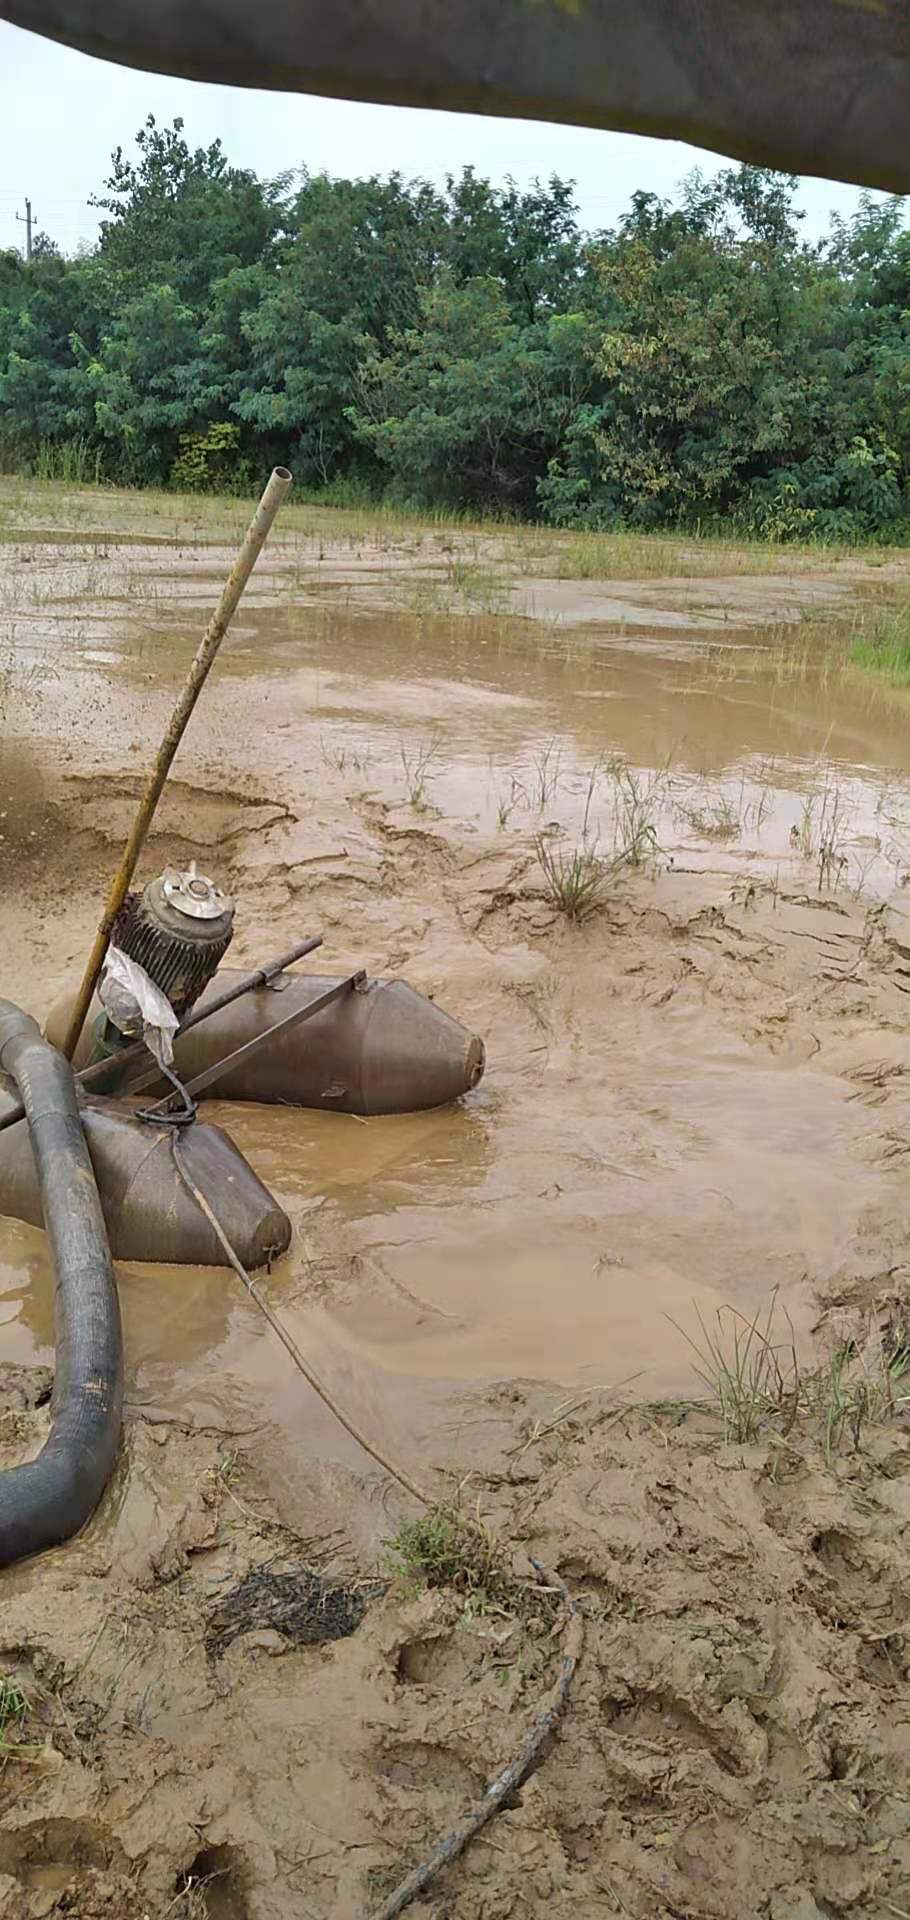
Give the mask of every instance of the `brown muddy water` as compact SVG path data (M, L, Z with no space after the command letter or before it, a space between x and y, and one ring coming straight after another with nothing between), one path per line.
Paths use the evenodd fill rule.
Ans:
M314 929L325 934L325 966L400 973L487 1038L486 1082L454 1110L388 1121L241 1108L213 1110L293 1216L294 1247L265 1284L294 1335L378 1438L412 1456L470 1415L474 1387L514 1380L649 1399L693 1390L688 1334L730 1304L750 1318L774 1292L806 1349L825 1301L889 1234L894 1201L893 1115L867 1105L867 1079L887 1057L886 1103L906 1072L900 954L910 848L906 707L843 669L843 626L863 582L818 574L704 581L486 583L487 611L420 556L320 544L277 544L255 578L180 756L146 865L197 853L238 896L234 964L263 959ZM77 966L150 755L230 554L215 549L65 540L46 534L0 548L0 857L6 927L3 990L38 1014ZM348 1460L348 1444L306 1393L234 1281L223 1272L124 1267L129 1404L161 1418L271 1426L287 1462L312 1445ZM42 1236L10 1222L0 1228L0 1351L18 1363L51 1360L52 1305ZM624 870L585 926L569 925L549 898L535 842L561 849L586 844L609 856L639 837L642 864Z

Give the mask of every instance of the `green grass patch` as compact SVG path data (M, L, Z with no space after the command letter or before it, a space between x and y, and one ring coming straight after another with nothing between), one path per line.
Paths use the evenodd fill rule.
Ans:
M894 606L881 605L865 611L853 635L850 654L851 663L865 671L876 675L896 687L910 686L910 605Z
M857 1453L870 1429L887 1423L910 1409L910 1339L903 1323L880 1330L872 1317L854 1338L839 1340L822 1366L801 1366L789 1317L782 1335L776 1325L778 1298L774 1288L768 1305L749 1319L733 1306L724 1305L707 1322L696 1306L697 1334L692 1334L668 1316L691 1350L695 1371L723 1422L725 1441L743 1444L769 1437L786 1440L801 1419L801 1431L816 1431L829 1464L848 1439Z
M621 859L608 859L601 856L595 847L586 845L567 850L551 846L542 835L535 840L535 850L551 903L570 921L579 925L602 905L620 868L625 862Z
M43 1744L27 1740L24 1736L31 1709L30 1703L18 1682L8 1675L0 1674L0 1772L7 1762L16 1761L32 1763L44 1752Z
M462 1597L470 1613L481 1613L504 1607L515 1609L516 1587L502 1542L476 1517L466 1514L456 1505L439 1504L413 1520L404 1522L389 1546L389 1564L394 1577L407 1592L414 1593L426 1589L447 1589Z

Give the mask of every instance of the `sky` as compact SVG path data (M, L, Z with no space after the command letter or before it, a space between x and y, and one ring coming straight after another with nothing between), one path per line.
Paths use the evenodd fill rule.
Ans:
M590 231L613 225L637 188L668 196L695 164L710 174L724 162L682 143L539 123L380 106L217 86L145 74L95 60L0 22L2 109L0 116L0 248L23 245L25 228L15 219L29 196L36 224L67 253L95 237L98 216L88 202L101 189L114 147L130 148L136 131L150 111L161 125L182 115L187 140L195 147L220 138L231 162L268 178L295 166L349 176L396 171L438 182L469 164L499 184L510 174L521 185L554 174L576 182L581 224ZM858 189L824 181L805 180L799 189L807 239L819 237L833 208L846 215L858 204Z

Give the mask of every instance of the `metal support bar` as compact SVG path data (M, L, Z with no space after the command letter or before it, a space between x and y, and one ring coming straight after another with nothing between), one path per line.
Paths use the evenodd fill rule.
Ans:
M188 1095L193 1096L215 1084L236 1066L248 1060L265 1046L315 1015L350 991L362 990L368 980L365 971L361 969L295 1010L284 1019L251 1039L201 1072L185 1084L183 1091ZM143 1114L142 1118L149 1118L166 1108L173 1096L169 1094Z
M293 963L324 945L322 936L315 936L225 990L187 1017L175 1033L175 1043L185 1033L208 1018L220 1012L250 992L272 985ZM144 1042L138 1042L114 1059L128 1065L141 1055L146 1057L145 1070L116 1090L118 1095L144 1091L160 1077L157 1067L147 1065L147 1051ZM109 1058L83 1070L76 1078L81 1089L95 1080L106 1078L112 1064Z
M277 959L256 970L220 993L188 1015L177 1030L176 1039L213 1015L220 1012L248 993L269 985L295 963L324 945L322 936L311 936ZM125 1048L115 1057L105 1059L83 1069L75 1076L79 1092L90 1091L93 1085L108 1078L113 1064L126 1068L141 1061L146 1063L144 1072L126 1087L124 1091L142 1091L160 1077L158 1067L148 1067L148 1051L143 1041L137 1040ZM19 1101L0 1116L0 1132L24 1118L24 1108Z

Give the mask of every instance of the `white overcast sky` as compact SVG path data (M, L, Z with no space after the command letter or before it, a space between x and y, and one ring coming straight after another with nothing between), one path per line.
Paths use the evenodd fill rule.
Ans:
M679 143L553 125L360 104L207 85L136 72L89 58L0 22L0 247L22 245L24 230L14 219L29 195L36 221L68 253L95 235L97 216L87 202L102 187L112 148L127 147L149 111L162 123L182 115L189 143L203 146L220 136L230 160L267 178L294 166L351 176L396 170L438 182L469 163L498 183L510 174L521 184L555 173L576 183L582 225L592 230L613 224L637 188L668 195L694 164L712 172L722 161ZM807 179L800 190L807 238L822 233L832 207L848 214L859 199L856 188Z

